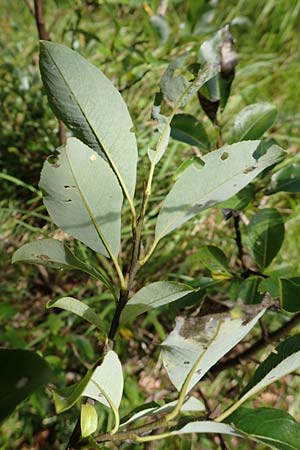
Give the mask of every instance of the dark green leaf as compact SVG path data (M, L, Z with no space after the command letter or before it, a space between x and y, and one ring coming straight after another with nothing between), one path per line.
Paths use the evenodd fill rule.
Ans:
M239 408L236 412L231 415L228 420L235 429L271 446L280 450L300 450L300 424L289 414L282 410L271 408L257 408L253 409L247 408Z
M11 414L17 406L20 403L29 395L39 388L48 383L52 377L52 373L49 366L44 359L35 353L26 350L12 349L0 349L0 364L1 368L0 373L0 422Z
M283 219L281 215L277 210L270 208L260 210L253 216L247 228L247 239L248 245L254 257L256 262L261 268L263 270L270 264L279 251L283 242L285 232Z
M281 307L285 310L292 313L300 311L300 277L293 277L291 278L279 278L279 285L280 299Z
M294 193L296 192L300 192L300 164L295 164L295 163L283 168L274 174L272 175L271 179L270 184L267 189L266 194L273 194L281 191Z
M259 289L258 289L260 286L261 278L257 276L251 276L243 281L240 287L237 295L237 299L242 301L247 304L257 304L261 302L263 298L263 294L261 294Z
M215 246L211 245L207 245L200 248L197 252L197 254L204 266L212 272L213 272L229 276L231 275L229 270L227 258L221 249Z
M41 265L52 268L67 270L79 270L84 272L97 279L100 279L107 288L112 288L111 284L107 276L103 270L99 271L93 267L86 264L80 260L72 253L68 247L61 242L54 239L40 239L24 245L15 252L12 259L12 263L23 262Z
M237 116L234 123L234 142L246 140L253 140L261 138L264 133L272 126L276 118L277 114L277 110L275 106L269 103L256 103L248 106L241 111Z
M173 118L171 124L171 135L174 139L197 147L206 151L210 148L209 138L208 137L205 129L201 122L198 121L194 116L187 114L176 114Z
M274 276L269 277L262 280L261 281L259 285L259 292L263 293L268 292L269 292L274 299L278 298L279 296L279 281L278 277Z
M105 158L113 169L123 190L127 190L129 197L133 197L135 187L137 156L137 146L135 136L132 130L133 125L126 106L120 94L110 81L105 77L103 73L77 53L62 45L42 40L40 50L40 67L42 78L50 104L57 117L64 121L74 134L86 144ZM99 188L94 192L102 192Z
M121 322L124 323L128 321L131 321L139 315L153 309L173 302L195 290L188 285L172 282L159 281L150 284L144 287L135 294L127 303L121 314Z
M226 146L205 155L201 159L205 163L203 167L194 164L188 167L180 176L167 196L159 214L156 226L156 240L160 239L193 217L200 212L213 206L231 197L238 192L250 182L267 167L278 162L282 155L282 151L279 147L275 146L268 148L267 152L261 156L257 155L257 149L259 151L260 141L249 141Z
M40 186L44 194L44 202L51 217L55 224L74 237L80 240L94 250L106 256L118 255L120 246L121 211L123 196L120 187L109 165L95 152L75 138L70 138L65 146L60 148L60 152L57 160L53 164L50 160L45 162L41 175Z

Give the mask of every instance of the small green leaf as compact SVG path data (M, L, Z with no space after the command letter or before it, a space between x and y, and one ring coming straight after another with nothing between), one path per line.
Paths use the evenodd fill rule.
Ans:
M256 103L248 106L241 111L237 116L234 123L234 142L242 141L247 140L253 140L261 138L265 132L272 126L276 118L277 114L277 110L275 106L269 103Z
M70 297L64 297L57 300L52 300L47 303L47 308L52 308L54 307L69 311L79 316L90 323L96 326L101 333L106 334L104 330L104 325L97 314L93 309L86 305L82 302L74 298Z
M159 45L162 46L167 41L170 31L169 25L165 18L159 15L152 15L150 18L150 22L153 28L156 32L159 38Z
M74 135L106 159L116 175L123 190L127 191L129 197L133 197L135 187L137 158L137 146L135 136L132 131L133 125L126 104L117 90L101 71L87 61L78 53L62 45L46 41L40 41L40 66L41 74L50 105L55 113L72 131ZM101 193L102 189L98 186L94 193ZM102 180L100 175L96 180Z
M230 272L227 258L221 249L215 246L211 245L207 245L200 248L200 249L196 252L204 266L212 272L218 273L230 276Z
M294 277L290 278L278 278L279 284L280 302L282 309L287 311L293 313L300 311L300 277Z
M89 436L95 432L97 430L98 420L97 412L93 405L86 403L88 404L85 404L81 405L81 414L80 418L81 430L81 436L84 438Z
M55 409L58 414L63 412L69 409L74 406L76 402L80 399L84 390L93 374L94 365L88 371L82 379L78 382L61 390L53 391L53 398L55 406Z
M261 278L257 276L251 276L243 281L240 287L237 295L237 299L242 301L247 304L257 304L261 302L263 298L263 294L261 294L259 289L261 280Z
M277 172L272 175L270 183L266 191L267 195L273 194L281 191L295 193L300 192L300 164L295 163L283 168Z
M121 322L123 323L131 321L139 315L149 311L152 309L168 304L177 300L189 293L194 292L193 288L187 285L179 283L162 281L152 283L144 287L135 294L127 303L121 314Z
M158 216L155 233L157 241L162 238L200 212L226 200L238 192L256 177L260 173L269 166L274 164L279 161L282 155L282 149L274 145L268 148L266 152L262 156L260 153L260 141L248 141L226 146L205 155L201 158L204 163L203 167L193 164L188 167L180 176L167 196Z
M300 450L300 424L289 414L282 410L271 408L257 408L253 409L247 408L240 408L232 414L228 420L233 427L238 431L244 433L250 437L269 445L270 447L282 450Z
M194 116L187 114L176 114L173 118L171 124L171 135L175 140L189 144L203 150L208 151L210 148L210 144L208 136L204 127Z
M268 266L275 257L279 251L283 242L285 229L283 219L281 215L277 210L270 208L260 210L253 216L247 228L247 242L250 250L254 257L256 262L263 271Z
M44 203L54 223L72 236L80 240L94 250L106 256L117 255L120 247L121 212L123 197L120 187L112 171L106 161L95 152L75 138L69 138L65 147L60 147L60 152L56 162L46 161L41 174L40 187L44 193Z
M230 350L248 334L265 311L264 307L243 307L234 309L228 313L221 313L198 317L178 318L174 329L162 344L162 356L164 366L172 382L179 392L188 376L191 376L188 386L187 393L195 386L214 364L218 361Z
M102 269L97 270L93 267L86 264L79 259L72 253L68 247L61 242L54 239L40 239L24 245L15 252L12 259L12 263L23 262L41 265L52 268L66 270L79 270L84 272L97 279L101 280L108 289L113 289L108 277Z
M279 298L279 281L278 277L274 276L269 277L262 280L261 281L259 285L259 292L263 293L268 292L269 292L274 299Z
M252 396L272 383L273 383L282 377L292 372L300 367L300 334L297 334L288 338L279 344L276 348L260 365L255 372L254 375L242 392L240 396L240 401L244 402Z
M169 65L165 71L162 77L160 84L160 88L164 98L169 101L176 103L180 97L184 94L189 85L188 81L182 74L175 75L176 71L182 70L184 63L187 58L187 53L174 59Z
M51 380L53 375L51 369L43 358L37 354L27 350L11 349L0 349L0 364L1 368L0 375L0 422L12 413L16 407L32 393L46 384Z

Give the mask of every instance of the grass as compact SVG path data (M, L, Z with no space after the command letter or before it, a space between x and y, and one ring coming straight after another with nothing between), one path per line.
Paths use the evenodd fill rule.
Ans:
M91 305L100 304L102 320L112 319L113 305L101 287L79 273L60 273L23 265L11 266L10 261L13 251L24 243L40 237L57 236L43 206L37 186L41 167L45 158L57 145L57 125L41 89L37 63L37 43L35 26L25 3L5 1L0 6L3 33L0 40L3 63L0 69L2 142L3 150L0 161L2 189L0 203L0 223L1 253L0 272L2 300L0 306L0 344L6 347L26 348L41 351L53 366L60 385L77 380L94 358L97 345L92 329L66 313L49 312L44 309L47 301L65 293L84 299ZM235 26L233 30L240 56L240 62L233 88L233 93L223 118L224 134L229 134L234 115L246 105L254 102L269 101L276 104L280 113L272 134L294 159L299 149L299 110L297 98L300 70L298 61L300 4L299 0L269 0L262 2L258 0L220 0L211 23L203 23L198 35L192 35L187 19L189 2L171 2L168 16L172 35L164 48L157 47L158 40L149 23L149 17L141 2L130 2L138 6L114 5L107 1L98 9L74 7L75 2L46 2L46 21L53 24L52 37L78 49L94 63L99 65L121 90L132 114L137 132L140 155L145 156L152 136L150 113L159 78L170 59L185 50L197 48L209 29L214 30L237 17L247 16L251 23L246 27ZM122 413L165 392L171 393L169 383L160 366L158 344L172 327L175 313L168 309L165 314L142 318L140 330L122 329L117 351L125 362L126 384ZM140 274L139 285L155 280L201 276L205 272L194 255L199 246L209 243L221 246L229 255L236 252L232 226L223 221L220 210L214 209L191 222L162 242L147 269ZM28 400L4 423L0 441L0 450L63 449L77 414L76 409L57 418L48 394L38 392ZM284 269L295 274L300 273L299 252L299 196L278 194L270 202L286 215L286 238L280 256L274 263L274 270ZM158 170L146 228L147 236L152 236L154 219L163 195L172 183L172 173L182 160L191 154L189 147L173 142ZM234 391L236 380L243 375L230 370L213 381L204 381L202 390L212 401L211 408L216 407L224 386ZM220 448L217 440L189 436L156 443L153 449L187 449ZM297 415L297 379L287 378L280 388L280 394L273 404ZM148 164L146 157L139 161L139 193ZM261 447L234 441L228 446L240 450ZM89 258L89 252L80 244L72 244L83 258ZM152 391L147 388L147 380L160 380L160 384ZM101 420L106 427L111 419L102 410ZM190 109L201 117L196 101ZM144 447L124 444L122 448L139 449ZM256 402L270 404L262 394ZM157 2L148 2L154 11Z

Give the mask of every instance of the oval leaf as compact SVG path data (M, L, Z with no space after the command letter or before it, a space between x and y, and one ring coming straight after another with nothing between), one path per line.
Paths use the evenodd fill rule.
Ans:
M86 264L75 256L66 245L59 241L54 239L40 239L24 245L15 252L12 259L12 263L23 262L41 265L52 268L67 270L79 270L84 272L97 279L100 279L107 288L112 288L111 284L108 277L103 270L99 271L93 267Z
M213 272L222 274L230 276L231 275L229 270L227 258L221 249L215 246L211 245L201 247L197 252L197 255L206 268Z
M280 450L298 450L300 447L300 425L291 415L284 411L272 408L257 408L253 409L247 408L239 408L235 413L230 416L229 420L232 426L239 431L246 434L251 438L252 437L273 447Z
M60 148L60 152L57 161L53 163L46 161L41 174L40 187L43 191L45 205L54 223L72 236L80 240L94 250L106 256L117 255L120 247L121 210L123 197L120 187L112 171L106 162L95 152L75 138L69 138L66 146Z
M98 420L97 412L93 405L87 403L82 405L81 408L80 425L81 423L81 434L83 438L87 437L94 433L97 430Z
M293 164L283 168L271 176L271 180L266 192L267 195L273 194L280 191L289 192L293 193L300 192L300 164Z
M218 423L211 421L194 421L184 425L181 429L174 431L170 432L170 435L178 435L192 433L209 433L226 434L234 436L241 436L233 427L227 424L223 423Z
M164 366L172 382L179 392L188 376L192 370L193 374L188 386L187 392L191 390L216 362L221 358L248 334L265 311L265 308L251 307L233 310L229 313L222 313L199 317L178 318L174 329L162 344L162 356Z
M261 302L263 298L263 294L261 293L259 287L260 289L261 278L257 276L251 276L243 281L240 286L237 296L237 300L241 300L243 302L247 304L257 304Z
M209 139L205 129L201 122L198 121L194 116L187 114L176 114L173 118L171 122L171 135L175 140L186 143L204 150L208 151L210 147Z
M97 327L99 331L105 334L106 333L102 322L97 314L93 309L86 305L82 302L74 298L70 297L64 297L57 300L47 302L47 308L52 308L54 307L69 311L77 315Z
M151 310L151 309L159 307L175 301L195 290L190 286L180 283L160 281L152 283L144 287L135 294L127 303L121 314L121 322L124 323L132 320L141 314Z
M160 239L193 217L200 212L221 202L231 197L238 192L250 182L261 172L269 166L278 162L282 154L282 150L277 146L272 146L267 149L266 153L261 156L259 154L259 150L260 141L249 141L225 146L206 155L201 158L204 163L204 167L194 164L188 167L180 176L167 196L158 217L156 228L156 240Z
M239 402L244 402L249 398L280 378L292 372L300 367L300 334L297 334L288 338L279 344L276 348L267 358L267 359L260 364L251 380L241 393Z
M260 210L253 216L247 228L247 240L249 248L254 257L256 262L261 268L263 270L270 264L279 251L283 242L285 232L283 219L280 213L274 209L269 208Z
M50 368L44 359L31 351L15 349L0 349L0 364L1 368L0 375L0 422L11 414L17 406L20 403L30 394L50 381L52 377L52 373Z
M247 106L243 109L237 116L234 123L234 142L246 140L253 140L261 138L264 133L272 126L276 118L277 114L277 110L275 106L269 103L258 103Z
M279 283L279 287L280 301L281 307L285 310L292 313L300 311L300 277L294 277L290 278L278 278Z
M101 365L96 368L84 390L82 395L93 399L110 408L111 407L110 400L116 408L119 408L122 396L124 383L121 363L117 355L114 351L109 351L105 356Z
M137 147L135 136L132 130L133 125L125 103L117 90L109 80L104 76L102 72L88 62L76 52L69 49L65 46L46 41L42 41L40 45L40 68L43 82L48 96L49 102L55 114L71 129L74 134L86 144L107 159L118 179L123 191L127 191L129 197L133 197L136 179ZM102 192L99 188L94 192Z

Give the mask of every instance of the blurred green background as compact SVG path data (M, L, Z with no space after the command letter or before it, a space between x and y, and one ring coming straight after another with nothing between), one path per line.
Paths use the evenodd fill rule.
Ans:
M274 103L279 110L278 118L270 133L287 151L289 158L299 163L300 129L299 91L300 0L218 0L169 0L163 26L150 19L159 7L159 1L44 0L46 26L53 41L62 43L78 51L104 72L122 92L135 124L140 156L137 203L141 201L142 186L148 166L146 154L153 136L151 110L161 75L171 59L185 51L195 52L203 41L225 24L230 23L239 56L239 62L230 100L223 115L223 132L226 141L236 113L248 104L264 101ZM47 215L38 188L39 174L44 161L58 145L58 124L48 105L38 71L38 37L30 1L2 0L0 4L1 48L0 85L0 147L0 239L1 243L0 274L0 345L7 348L21 348L41 351L53 368L58 386L76 381L96 358L98 345L93 329L67 313L48 312L45 308L47 301L66 293L86 301L98 309L103 320L110 321L114 308L110 295L104 292L101 286L80 272L64 273L23 265L10 265L12 253L21 245L40 237L66 238L64 233L54 227ZM159 359L159 344L173 325L176 313L167 308L162 315L154 312L142 318L135 330L121 328L117 348L125 369L125 392L122 408L123 415L145 401L158 400L172 391ZM232 227L225 223L219 209L214 209L191 222L162 243L147 268L140 275L138 284L160 279L198 277L206 273L193 253L198 246L210 243L221 246L227 255L236 252ZM78 414L76 408L58 417L53 408L50 392L41 391L34 394L1 426L0 449L7 450L51 449L63 450ZM299 195L278 194L268 202L285 216L286 237L283 249L272 267L284 274L300 274ZM173 141L157 171L146 229L150 234L160 201L172 182L172 175L182 160L192 155L189 146ZM284 383L276 385L254 401L254 405L283 407L300 420L298 378L287 377ZM213 410L224 396L228 402L241 381L239 375L247 376L250 365L241 372L232 369L204 382L203 389ZM145 446L123 444L123 449L221 449L218 438L193 436L173 439ZM210 135L214 137L214 131L195 100L188 110L203 120ZM257 445L228 440L228 448L264 448ZM71 244L85 261L91 256L88 250L78 242ZM106 411L100 410L101 426L108 427L112 419ZM131 227L124 226L125 249ZM271 326L275 326L281 319L274 315Z

